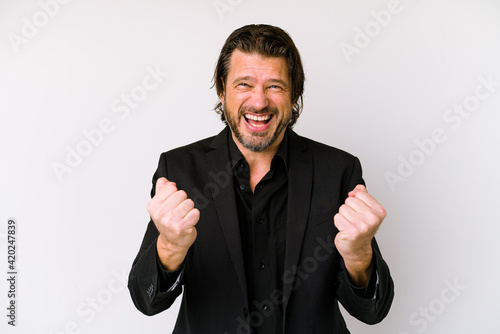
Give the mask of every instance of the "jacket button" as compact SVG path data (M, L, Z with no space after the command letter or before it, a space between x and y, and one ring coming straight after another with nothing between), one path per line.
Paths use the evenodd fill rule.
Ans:
M245 318L248 317L249 313L248 309L246 308L243 309L244 316Z

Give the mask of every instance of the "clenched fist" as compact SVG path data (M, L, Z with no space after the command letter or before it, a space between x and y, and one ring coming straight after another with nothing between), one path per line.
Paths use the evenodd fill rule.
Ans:
M163 177L157 180L155 195L147 205L147 209L155 225L159 232L159 236L157 242L157 250L160 261L165 268L171 271L175 270L181 265L184 260L188 250L195 240L197 235L195 226L200 218L200 211L194 207L194 203L183 190L178 190L176 184Z
M345 263L349 274L352 280L356 285L363 286L367 284L371 270L371 264L373 253L371 242L377 230L386 216L386 211L367 191L364 185L357 185L353 191L349 192L348 197L343 205L339 208L339 212L334 217L334 223L339 231L335 239L335 244Z

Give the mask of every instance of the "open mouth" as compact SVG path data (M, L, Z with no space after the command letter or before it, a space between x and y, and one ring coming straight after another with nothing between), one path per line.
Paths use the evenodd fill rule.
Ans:
M247 113L243 115L247 123L251 126L255 128L261 128L265 126L270 122L274 115L270 114L251 114Z

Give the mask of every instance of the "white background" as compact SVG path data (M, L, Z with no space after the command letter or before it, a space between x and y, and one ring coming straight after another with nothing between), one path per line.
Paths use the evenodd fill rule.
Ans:
M375 21L375 14L388 8L389 1L323 1L205 0L187 1L73 0L63 4L53 1L0 1L0 250L0 267L5 268L0 281L0 333L171 333L179 306L150 318L135 310L124 284L149 219L146 209L153 174L160 152L218 133L224 127L212 109L217 100L210 81L219 50L227 36L235 29L247 23L267 23L280 26L290 33L301 53L307 76L304 111L295 128L298 133L353 153L361 159L368 188L390 213L376 236L395 280L396 295L390 314L380 325L366 326L346 315L352 333L406 334L423 333L498 333L500 228L498 215L500 179L499 142L500 85L496 84L487 98L473 100L480 77L500 83L500 3L496 0L401 0L383 26ZM7 220L12 217L18 221L18 265L17 327L7 326ZM113 111L123 94L139 93L148 68L170 73L127 115ZM58 177L53 165L66 164L68 152L79 147L88 154ZM112 129L88 148L84 132L95 129L108 118ZM466 101L475 108L465 117L451 121L448 109ZM440 128L444 141L430 145L428 139ZM404 175L391 187L386 173L398 174L398 167ZM403 171L400 162L411 159L417 166ZM420 152L415 140L427 143L427 154ZM349 55L341 50L348 44L357 51ZM53 15L44 14L42 3L53 3L45 9ZM369 42L359 34L368 28ZM448 284L459 285L458 291L449 290ZM35 23L35 30L26 26Z

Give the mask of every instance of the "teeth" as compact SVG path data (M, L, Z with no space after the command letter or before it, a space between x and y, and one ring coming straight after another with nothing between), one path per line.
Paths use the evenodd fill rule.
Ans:
M245 116L248 120L249 119L257 121L265 121L270 119L271 117L271 115L257 116L249 114L245 114Z

